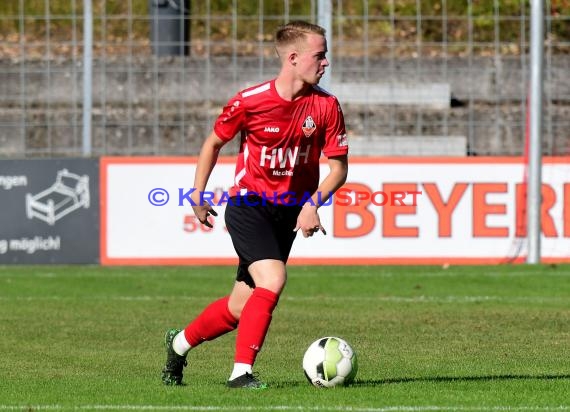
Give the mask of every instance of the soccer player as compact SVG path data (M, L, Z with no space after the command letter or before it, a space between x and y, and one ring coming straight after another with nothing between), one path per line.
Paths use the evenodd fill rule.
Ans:
M200 193L204 192L222 146L240 133L241 141L234 180L225 214L226 225L239 259L236 280L229 295L211 303L183 330L171 329L166 332L165 340L167 359L162 372L163 383L167 385L181 385L188 351L202 343L216 338L237 328L234 367L226 384L230 388L263 388L267 387L251 371L269 328L274 310L287 279L286 263L297 232L308 238L318 231L327 234L318 216L318 207L326 202L346 180L348 168L347 154L348 150L343 113L336 98L317 86L328 65L325 29L301 20L281 26L276 33L275 46L281 62L280 72L275 79L241 91L229 101L215 122L213 131L204 142L197 163L193 196L195 214L202 224L212 227L209 215L218 216L207 202L200 203ZM319 184L319 160L322 152L328 159L329 172Z

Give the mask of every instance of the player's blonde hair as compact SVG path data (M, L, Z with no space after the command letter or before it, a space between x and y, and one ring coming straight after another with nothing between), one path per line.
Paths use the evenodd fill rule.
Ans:
M326 32L325 29L320 26L304 21L292 21L280 27L277 31L275 37L275 46L278 52L290 45L297 44L300 40L304 40L308 34L316 34L325 37Z

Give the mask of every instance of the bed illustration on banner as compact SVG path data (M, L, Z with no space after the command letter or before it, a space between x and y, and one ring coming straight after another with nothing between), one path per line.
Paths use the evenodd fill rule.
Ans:
M71 173L66 169L62 169L57 172L56 181L48 188L34 195L30 193L26 194L26 214L29 220L35 218L42 220L50 225L54 225L57 220L82 207L89 208L90 204L89 181L89 176L85 175L81 176L77 174Z

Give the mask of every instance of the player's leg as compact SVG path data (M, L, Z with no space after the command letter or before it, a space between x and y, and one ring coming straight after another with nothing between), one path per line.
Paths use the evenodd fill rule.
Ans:
M230 311L236 319L240 318L244 306L251 295L252 295L254 288L250 286L246 283L242 281L236 281L234 285L233 289L229 297L228 306Z
M278 260L266 259L252 263L249 267L249 272L256 286L252 293L243 306L236 338L236 348L234 368L228 381L228 387L260 387L264 386L254 378L252 368L258 353L262 347L272 319L272 314L277 304L281 292L286 283L286 272L284 263Z
M252 371L253 365L266 337L279 296L285 285L287 277L285 265L295 234L293 230L296 219L289 228L279 218L274 205L258 205L256 206L227 206L226 211L226 223L234 245L240 259L240 266L237 279L251 287L254 290L243 306L237 331L235 361L234 368L227 383L228 387L243 388L261 388L266 386L254 378ZM286 232L288 247L284 249L280 231Z
M286 262L296 235L293 229L295 227L298 214L298 209L268 205L267 209L272 219L267 223L273 226L272 236L268 236L263 242L265 246L265 256L273 256L274 258L256 260L248 266L247 274L243 274L244 279L250 278L255 286L252 294L243 308L236 338L236 349L235 360L236 364L253 365L266 337L272 318L273 311L277 305L281 293L287 280ZM234 368L230 380L240 375L240 368ZM267 245L271 245L270 249Z
M220 336L233 330L237 327L238 317L233 314L229 307L230 296L226 296L213 302L209 305L183 330L171 329L166 333L165 342L167 354L167 360L162 372L162 380L167 385L181 385L183 376L183 369L186 364L186 357L189 350L205 341L212 340ZM244 296L244 300L248 299Z

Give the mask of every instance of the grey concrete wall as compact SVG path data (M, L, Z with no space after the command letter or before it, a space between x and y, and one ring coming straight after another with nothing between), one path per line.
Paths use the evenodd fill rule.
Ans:
M132 62L122 59L96 61L93 69L94 73L93 96L94 102L101 101L123 103L130 101L135 104L151 101L157 98L162 102L200 102L207 100L223 102L241 87L258 83L276 74L278 69L274 60L266 60L261 69L259 59L241 57L236 64L226 57L213 57L209 64L206 60L188 57L184 58L136 59ZM466 58L422 58L420 62L410 59L402 60L370 59L366 73L362 59L340 59L331 68L333 83L360 82L415 84L449 83L451 93L457 98L483 102L507 101L519 99L525 92L528 82L528 62L521 61L521 57L504 57L500 59L478 57L470 60ZM50 62L49 68L51 75L47 76L47 64L43 62L26 62L25 77L20 74L21 66L19 62L0 60L0 105L19 104L23 93L29 102L46 102L66 104L81 102L82 67L73 67L71 60ZM570 102L570 56L553 56L550 66L545 67L545 94L558 101Z
M210 130L212 121L223 103L240 89L272 77L278 72L276 60L265 60L262 65L257 58L241 58L235 62L228 58L216 57L209 60L186 58L136 59L130 62L121 58L106 61L96 60L94 68L94 96L93 141L95 154L123 154L128 145L131 154L196 154L203 138ZM346 83L403 84L411 85L446 84L458 107L434 108L427 105L363 104L343 102L349 133L356 135L403 136L418 135L437 136L448 135L468 137L469 150L475 154L522 154L524 134L524 100L528 75L528 64L519 57L485 58L454 58L445 60L433 58L395 60L370 58L366 67L361 59L336 59L332 68L332 84ZM81 67L74 67L70 61L53 61L49 63L50 76L46 76L47 62L26 62L24 76L20 72L22 65L16 61L0 60L0 154L5 156L50 147L52 153L77 147L81 124ZM554 56L545 70L546 152L558 154L570 153L570 56Z

